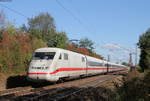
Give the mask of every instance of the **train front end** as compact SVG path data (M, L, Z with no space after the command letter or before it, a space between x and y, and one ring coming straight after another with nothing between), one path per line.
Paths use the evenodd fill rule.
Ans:
M53 60L55 59L56 51L50 49L44 48L40 49L39 49L34 52L33 55L32 59L29 66L27 76L28 74L28 80L33 81L55 81L55 78L51 77L50 72L50 70L53 66Z

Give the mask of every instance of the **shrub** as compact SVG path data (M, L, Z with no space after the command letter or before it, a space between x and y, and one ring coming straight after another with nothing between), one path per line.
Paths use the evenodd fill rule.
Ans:
M116 86L116 92L114 94L114 98L113 96L114 101L150 101L150 97L148 95L150 92L150 72L146 74L144 78L135 77L135 78L130 79L126 78L128 79L124 78L123 81L123 83L120 87L117 83Z
M143 72L143 69L139 66L137 66L135 67L138 72Z

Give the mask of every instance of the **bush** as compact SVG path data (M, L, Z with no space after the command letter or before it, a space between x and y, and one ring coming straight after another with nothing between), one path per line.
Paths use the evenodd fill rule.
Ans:
M22 34L15 31L14 31L15 29L14 28L12 32L12 27L11 30L7 30L7 28L4 32L3 30L2 39L0 42L0 64L1 72L4 73L10 74L11 73L25 73L32 55L32 52L37 48L44 47L47 45L41 40L33 37L28 34Z
M143 69L139 66L137 66L135 67L138 72L143 72Z
M113 96L115 97L113 97L114 101L150 101L150 97L147 95L150 94L150 72L148 72L144 77L144 78L135 77L135 78L130 79L126 78L128 79L124 78L123 80L123 84L120 86L116 84L116 93L115 91Z

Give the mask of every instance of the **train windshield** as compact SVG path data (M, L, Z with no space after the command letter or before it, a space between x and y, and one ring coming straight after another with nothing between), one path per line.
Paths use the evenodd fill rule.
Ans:
M34 60L43 59L52 60L54 58L55 54L55 52L36 52L33 54L33 58Z

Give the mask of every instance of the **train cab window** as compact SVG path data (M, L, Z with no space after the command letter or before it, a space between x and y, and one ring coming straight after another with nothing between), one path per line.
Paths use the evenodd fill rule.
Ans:
M59 59L62 59L62 55L60 53Z
M54 58L55 54L55 52L36 52L33 54L33 58L34 60L43 59L52 60Z
M82 62L85 62L85 58L83 56L82 58Z
M64 60L68 60L68 54L66 53L64 53Z

